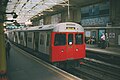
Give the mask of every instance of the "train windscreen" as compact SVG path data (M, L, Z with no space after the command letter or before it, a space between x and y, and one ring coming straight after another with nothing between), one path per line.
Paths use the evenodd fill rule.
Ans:
M66 34L55 34L55 38L54 43L55 46L61 46L66 45Z
M73 34L68 34L68 45L72 45L73 43Z

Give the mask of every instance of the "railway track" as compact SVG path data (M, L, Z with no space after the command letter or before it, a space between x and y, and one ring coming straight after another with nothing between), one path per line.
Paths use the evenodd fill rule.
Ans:
M115 54L111 52L112 53L102 52L98 52L94 51L90 50L92 51L86 50L87 54L86 52L86 57L94 59L108 63L115 65L116 65L120 66L120 55L119 54Z
M120 72L120 67L118 66L111 65L109 64L110 65L103 63L105 62L98 61L94 61L96 60L92 61L87 58L87 59L82 60L84 64L80 65L80 67L74 68L68 70L66 70L72 74L76 75L76 76L84 79L85 80L120 80L120 74L119 76Z

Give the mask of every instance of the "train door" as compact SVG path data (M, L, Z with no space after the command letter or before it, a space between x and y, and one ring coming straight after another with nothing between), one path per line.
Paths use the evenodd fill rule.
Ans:
M68 34L67 38L68 36L67 40L68 38L67 43L67 54L66 52L67 56L68 61L69 59L73 59L74 53L74 42L73 35L74 37L73 33L68 33Z
M47 35L46 39L47 37L46 44L46 53L49 54L50 52L50 43L51 45L50 40L51 37L49 32L48 31Z
M34 35L34 50L37 51L38 51L38 47L39 39L39 32L35 32Z
M86 56L84 55L85 51L84 53L85 49L85 45L83 41L84 41L83 34L84 33L68 33L68 37L67 40L68 38L67 43L68 43L67 46L67 54L66 52L67 56L68 61L69 60L74 59L78 59L84 57L82 56Z
M34 36L34 32L27 32L27 47L33 49L33 42Z
M23 45L24 45L24 32L19 32L20 36L19 34L20 44Z

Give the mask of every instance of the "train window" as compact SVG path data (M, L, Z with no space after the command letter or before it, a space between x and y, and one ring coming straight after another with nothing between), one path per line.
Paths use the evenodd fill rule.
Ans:
M83 44L83 35L81 34L76 34L75 37L75 44Z
M54 44L55 46L66 45L66 34L55 34Z
M73 34L68 34L68 44L71 45L73 44Z

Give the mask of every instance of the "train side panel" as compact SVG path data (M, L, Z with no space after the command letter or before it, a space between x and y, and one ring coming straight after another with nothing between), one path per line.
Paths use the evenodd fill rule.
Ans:
M51 35L50 31L41 31L39 34L39 40L38 47L38 51L47 55L51 54L50 53L50 43L51 45L50 38L51 38L50 33Z

